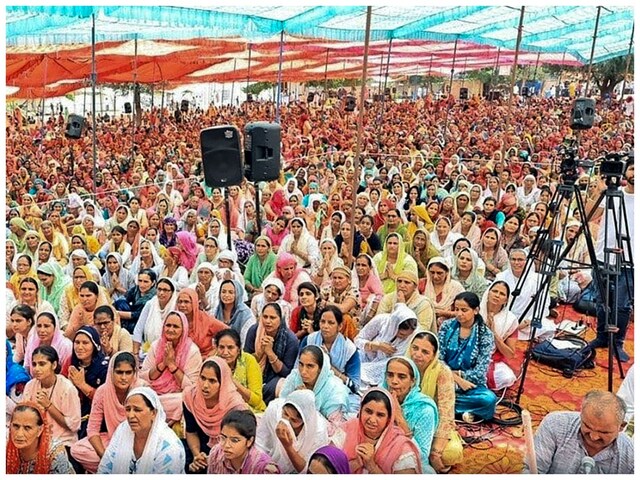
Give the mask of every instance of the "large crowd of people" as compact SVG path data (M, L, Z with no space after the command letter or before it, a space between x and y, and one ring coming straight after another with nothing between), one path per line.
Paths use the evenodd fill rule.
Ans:
M573 247L551 282L538 337L553 336L558 305L577 302L593 292L592 274L571 262L590 259L584 236L573 240L586 220L568 199L551 202L560 183L560 148L573 133L569 125L571 98L517 98L509 115L507 103L427 97L415 101L373 102L366 107L357 169L357 112L346 112L340 102L332 105L298 102L281 106L282 171L279 179L213 189L204 183L199 137L202 128L233 123L241 132L249 121L275 121L275 105L261 101L175 113L154 108L135 118L100 116L96 123L97 150L92 149L91 120L80 139L66 137L63 113L28 121L19 109L7 114L7 230L6 251L8 472L16 473L445 473L463 460L463 446L455 421L492 421L501 392L515 383L520 372L509 365L519 347L517 339L530 339L532 314L527 307L537 291L540 273L524 268L538 232L552 226L549 236ZM539 437L582 445L594 460L596 473L631 473L633 444L616 438L626 406L596 392L586 399L582 413L544 419ZM633 121L616 101L599 104L593 127L581 132L575 157L592 159L633 148ZM609 212L596 202L606 183L591 171L579 166L576 179L588 211L595 210L586 228L599 249L613 238L600 224ZM630 360L623 347L632 306L628 294L620 293L616 343L622 362ZM630 160L622 176L632 239L634 166ZM540 472L572 472L577 455L571 462L538 461ZM603 302L599 302L596 348L607 346ZM615 408L599 408L598 400Z

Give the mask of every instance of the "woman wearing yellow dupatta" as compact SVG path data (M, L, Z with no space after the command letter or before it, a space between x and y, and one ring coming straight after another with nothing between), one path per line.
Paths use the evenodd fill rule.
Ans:
M80 225L73 226L72 236L76 235L80 235L85 240L88 252L92 255L97 255L101 247L99 240L94 236L88 234L84 226Z
M439 256L439 251L430 243L430 236L428 232L425 228L419 228L411 235L411 241L405 245L408 254L416 261L418 270L418 278L424 278L427 274L427 265L431 258Z
M395 232L391 232L387 237L382 252L377 253L373 259L376 268L379 274L383 289L384 294L393 293L396 289L396 278L398 274L404 271L412 271L417 277L418 271L416 261L410 256L406 252L401 235Z
M421 205L412 206L411 209L423 223L422 227L428 232L430 233L434 230L435 224L427 211L426 205L421 204Z
M20 288L20 284L24 278L29 277L37 281L38 279L36 272L33 266L33 260L27 253L22 253L17 256L16 265L16 270L10 278L9 283L14 287L14 291L18 292Z
M453 375L449 367L439 359L438 349L439 345L437 336L430 332L420 332L415 334L407 349L406 356L414 361L420 372L421 381L420 386L421 392L434 400L437 406L439 422L431 447L431 452L429 457L431 466L439 473L447 473L452 466L462 461L463 448L461 438L455 427L455 387Z

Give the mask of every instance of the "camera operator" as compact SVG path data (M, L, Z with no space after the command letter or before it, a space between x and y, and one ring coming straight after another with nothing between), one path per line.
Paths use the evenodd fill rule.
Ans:
M617 296L617 330L615 334L615 341L621 362L627 362L630 358L623 348L632 306L632 295L634 286L632 266L622 266L620 275L617 279L617 286L609 296L609 306L611 310L615 304L615 296ZM634 257L633 249L634 239L634 161L633 157L629 157L624 174L626 185L622 190L628 226L622 222L622 234L629 235L632 251L623 253L625 259ZM614 219L619 219L622 214L621 206L619 200L614 200L615 213L610 209L606 211L607 218L603 218L599 230L595 249L597 258L604 259L605 236L606 234L606 247L616 247L616 231ZM597 303L597 335L595 340L590 343L591 348L606 348L608 344L608 338L606 330L606 321L603 301L598 290ZM611 255L611 264L615 260L615 256ZM628 245L624 243L622 248L627 249ZM605 207L603 199L601 209ZM609 227L605 233L605 224ZM616 282L611 282L612 288ZM613 315L613 310L609 315Z

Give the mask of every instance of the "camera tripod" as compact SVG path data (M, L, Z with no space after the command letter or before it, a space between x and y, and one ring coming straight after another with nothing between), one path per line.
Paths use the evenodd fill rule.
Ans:
M616 358L622 379L624 375L617 346L614 341L614 335L617 331L617 320L618 312L617 297L618 281L622 267L628 268L632 266L630 237L623 193L618 189L620 176L613 176L605 178L607 187L599 196L588 216L579 187L576 183L577 176L576 172L563 172L563 179L551 200L547 217L551 218L549 226L545 228L545 218L534 242L530 249L524 269L513 292L512 307L516 297L520 295L525 280L531 273L533 267L537 282L537 292L531 299L518 320L520 324L526 317L529 310L533 307L530 335L522 369L521 379L515 403L519 403L523 392L526 375L532 356L533 345L537 329L542 327L542 320L546 313L551 282L562 262L573 264L582 269L593 268L593 281L603 302L605 321L609 349L608 368L608 390L613 391L613 358ZM590 220L604 199L605 205L603 224L605 239L609 239L612 226L609 222L610 216L614 219L613 223L616 245L610 246L608 241L604 251L604 266L600 265L588 226ZM576 204L581 222L578 232L563 248L563 241L573 200ZM590 261L588 264L568 259L567 256L582 234L584 236ZM614 296L613 308L610 307L610 296L612 288ZM615 198L618 198L617 213ZM551 236L560 233L555 239ZM629 258L622 258L627 253Z

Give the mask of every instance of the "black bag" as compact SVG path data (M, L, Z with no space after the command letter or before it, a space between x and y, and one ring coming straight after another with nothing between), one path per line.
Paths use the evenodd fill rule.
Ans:
M588 343L580 337L570 334L555 337L556 339L570 342L574 344L576 348L568 348L560 349L553 345L550 340L545 340L534 347L532 351L532 358L537 361L554 369L561 371L565 377L570 378L574 375L577 370L595 368L595 360L596 354L595 350L588 346Z

